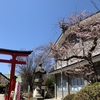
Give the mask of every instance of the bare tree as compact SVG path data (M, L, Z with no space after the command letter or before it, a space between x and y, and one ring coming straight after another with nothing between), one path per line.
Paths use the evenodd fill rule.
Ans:
M29 56L26 58L18 57L17 59L21 60L25 60L26 61L26 65L22 65L18 66L18 73L21 75L22 79L22 87L24 90L28 90L28 84L30 86L30 90L32 93L33 87L35 74L34 73L35 68L36 68L41 62L43 66L41 67L43 67L45 71L49 72L52 66L52 62L51 58L48 57L48 53L50 48L49 49L49 45L42 45L40 46L36 47L38 48L34 48L33 53Z
M18 68L18 72L21 76L22 80L22 85L21 83L23 91L27 91L28 90L28 86L30 86L30 91L32 92L33 91L34 77L34 70L36 67L36 62L35 64L34 60L36 57L35 58L35 54L34 51L31 55L26 58L19 57L16 59L21 60L22 60L26 61L26 65L19 65Z
M68 76L73 76L74 74L74 77L78 75L79 77L79 75L90 82L94 83L92 82L100 81L99 76L97 72L95 67L96 67L93 62L92 58L93 56L98 54L100 50L100 39L99 41L100 35L100 17L99 19L100 13L95 14L91 15L89 15L85 12L83 12L80 14L73 13L71 17L67 17L69 18L65 21L62 21L58 24L60 24L60 28L62 28L62 34L67 38L65 38L63 43L61 45L60 43L56 45L57 44L53 45L51 42L51 49L54 55L54 58L58 61L74 61L79 62L83 60L86 60L88 62L88 66L86 66L79 64L80 65L76 68L69 70L68 70L64 73Z

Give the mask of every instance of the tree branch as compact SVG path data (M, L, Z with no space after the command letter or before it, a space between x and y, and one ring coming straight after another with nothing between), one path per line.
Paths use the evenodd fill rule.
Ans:
M92 0L91 1L91 2L98 11L100 11L100 10L97 6L95 2Z
M85 56L80 56L74 55L70 57L69 57L66 59L56 59L62 61L67 61L72 59L73 58L82 59L87 60L89 59Z
M96 37L95 36L93 43L93 45L89 51L89 53L90 53L95 50L96 46L97 46L97 42L98 38Z
M93 72L95 71L91 71L91 72L85 74L85 76L89 76L95 73Z
M95 66L94 68L94 64L92 60L92 53L95 49L97 45L97 41L98 39L99 38L95 37L93 42L93 46L91 48L88 53L88 59L89 65L93 68L96 75L97 77L97 72Z

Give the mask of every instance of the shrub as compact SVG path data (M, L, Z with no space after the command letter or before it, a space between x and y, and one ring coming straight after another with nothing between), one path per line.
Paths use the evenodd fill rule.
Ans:
M47 93L45 98L50 98L54 97L54 82L55 78L54 80L54 75L50 75L45 81L45 85L47 86Z
M85 87L75 94L74 98L72 99L75 100L100 100L100 82L95 82L97 83L91 84Z
M73 98L75 94L70 94L66 96L65 96L63 100L73 100Z
M55 97L54 96L54 94L50 93L52 92L48 90L47 91L45 98L46 99Z

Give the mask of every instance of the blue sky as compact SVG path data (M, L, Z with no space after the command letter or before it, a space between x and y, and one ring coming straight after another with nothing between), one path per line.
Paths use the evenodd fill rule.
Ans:
M54 41L56 41L59 36L61 32L60 28L58 26L58 22L63 18L65 18L71 15L71 13L75 11L80 12L84 10L88 11L89 12L95 12L98 10L91 4L90 0L0 0L0 41L0 48L13 49L21 50L19 49L31 50L36 47L42 44L45 44L53 40ZM10 69L8 66L8 64L4 64L0 63L0 72L6 74L8 73ZM100 5L100 1L98 0L93 0L96 1L97 6ZM1 55L0 57L2 57Z

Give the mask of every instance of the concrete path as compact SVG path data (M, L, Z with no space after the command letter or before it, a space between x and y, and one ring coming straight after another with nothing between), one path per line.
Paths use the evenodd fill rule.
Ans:
M0 94L0 100L4 100L4 94Z
M55 98L50 98L52 99L43 99L46 100L55 100Z

